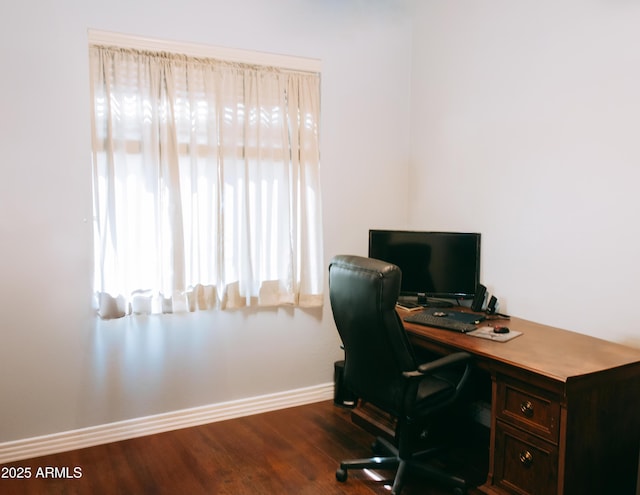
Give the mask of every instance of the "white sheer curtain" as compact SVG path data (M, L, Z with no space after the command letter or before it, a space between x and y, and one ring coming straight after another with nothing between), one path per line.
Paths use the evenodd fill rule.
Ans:
M91 45L90 51L93 115L92 119L95 270L94 287L98 312L105 319L132 313L156 313L257 305L281 305L320 306L323 301L323 265L319 165L319 74L292 71L169 54Z

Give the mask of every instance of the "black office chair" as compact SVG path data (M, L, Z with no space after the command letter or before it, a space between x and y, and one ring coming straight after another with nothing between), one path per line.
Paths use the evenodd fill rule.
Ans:
M380 436L374 444L374 452L382 451L390 456L342 461L336 473L337 481L346 482L348 469L397 469L391 494L399 494L407 471L416 471L448 485L458 494L465 494L467 486L465 480L436 468L424 461L425 456L434 454L434 449L416 453L419 438L434 421L448 412L459 397L470 373L471 355L460 351L421 365L417 362L402 323L395 308L400 289L401 271L397 266L378 260L356 256L340 255L331 260L329 268L330 298L334 319L345 349L344 383L357 397L396 417L395 438L393 444Z

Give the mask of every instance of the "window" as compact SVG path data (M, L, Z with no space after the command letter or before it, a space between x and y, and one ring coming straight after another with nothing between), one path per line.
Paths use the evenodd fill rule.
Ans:
M318 73L218 60L213 58L93 43L90 47L94 217L94 287L98 314L105 319L133 313L160 313L257 305L286 305L319 306L323 302L323 267L319 165L319 104L320 78Z

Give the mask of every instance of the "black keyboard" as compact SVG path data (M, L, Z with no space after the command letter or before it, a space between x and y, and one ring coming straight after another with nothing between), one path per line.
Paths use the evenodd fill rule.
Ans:
M464 333L475 330L476 326L473 324L455 320L444 316L435 316L432 311L428 310L426 311L416 312L405 317L403 321L407 322L449 330Z

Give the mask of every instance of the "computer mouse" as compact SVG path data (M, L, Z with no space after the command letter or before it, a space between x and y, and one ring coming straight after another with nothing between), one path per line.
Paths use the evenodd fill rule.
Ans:
M494 327L493 332L499 334L505 334L510 332L509 328L508 327L500 326L496 326L498 327Z

